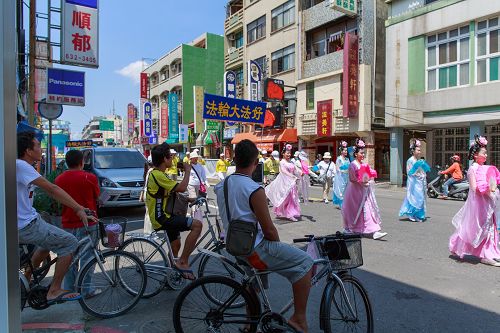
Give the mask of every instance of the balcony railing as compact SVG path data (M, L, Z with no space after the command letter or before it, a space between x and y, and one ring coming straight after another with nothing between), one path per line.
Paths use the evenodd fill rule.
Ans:
M284 118L284 127L285 129L292 128L296 128L295 125L295 114L291 115L286 115Z
M237 49L233 49L231 53L226 54L225 59L225 65L227 68L227 66L239 61L243 61L244 49L245 48L241 47Z
M243 22L243 14L244 10L242 9L232 15L225 20L224 29L226 35L232 32L241 24L242 26Z
M307 78L318 75L342 69L343 67L343 58L344 54L343 50L341 50L336 52L330 53L304 62L304 70L301 78Z

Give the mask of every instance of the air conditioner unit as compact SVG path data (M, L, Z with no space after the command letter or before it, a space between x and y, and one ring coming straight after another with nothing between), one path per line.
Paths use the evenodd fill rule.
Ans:
M343 109L335 109L337 110L333 110L333 116L336 118L342 118L343 116Z
M228 48L228 54L230 54L236 51L236 47L232 47Z

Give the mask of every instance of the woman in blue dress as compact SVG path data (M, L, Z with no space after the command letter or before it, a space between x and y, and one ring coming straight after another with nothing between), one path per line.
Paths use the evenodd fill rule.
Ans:
M335 163L336 168L337 168L333 186L333 196L332 201L335 206L336 204L338 208L341 209L344 197L344 193L349 180L348 171L350 161L348 157L347 142L341 141L339 149L339 155Z
M399 214L400 217L407 216L411 222L422 222L426 220L426 187L427 189L426 173L430 171L430 167L423 159L419 159L421 152L421 142L417 139L412 139L410 142L410 151L412 155L407 161L406 167L407 169L407 193L404 201L401 207Z

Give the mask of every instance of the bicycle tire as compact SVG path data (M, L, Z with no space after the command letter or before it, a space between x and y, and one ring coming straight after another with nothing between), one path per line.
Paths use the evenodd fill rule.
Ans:
M356 314L356 319L350 318L349 309L345 300L342 296L340 285L336 280L332 280L328 283L331 285L324 288L327 293L327 288L331 288L331 291L326 299L326 303L320 316L323 321L323 328L325 333L340 332L360 332L373 333L374 329L373 314L370 301L366 290L358 279L348 274L341 276L348 297ZM335 316L332 320L332 311ZM363 326L358 329L358 324ZM367 322L363 324L364 320Z
M110 318L122 315L134 307L142 296L146 287L147 279L146 270L141 260L133 254L120 250L106 252L102 254L99 259L95 258L85 265L78 278L77 287L77 292L83 296L78 300L85 312L99 318ZM104 300L111 304L111 308L107 310L106 306L94 304L99 300ZM112 281L108 280L103 273L99 264L101 263L105 271ZM84 285L84 282L89 274L91 274L89 285ZM118 305L119 301L127 301L122 305ZM118 294L118 301L113 297ZM125 274L130 272L130 278Z
M28 291L25 285L22 277L20 276L19 275L20 291L20 299L21 311L25 308L28 296ZM22 274L21 271L19 273L20 275Z
M142 261L146 269L147 275L147 286L143 296L145 298L150 298L160 293L165 287L167 283L167 273L160 273L156 271L150 266L148 267L153 262L155 266L168 267L170 266L166 254L159 244L150 239L142 238L130 238L124 242L120 249L121 250L134 254Z
M223 276L206 276L196 280L181 291L175 302L173 310L173 318L174 328L176 333L186 333L207 332L209 328L208 325L219 329L225 324L235 324L232 330L228 330L226 325L223 330L225 332L240 332L247 327L249 332L256 332L261 313L260 305L257 296L239 283ZM209 285L213 285L216 290L222 292L226 286L228 300L231 295L236 295L244 300L246 307L241 307L237 309L229 307L222 313L216 308L214 308L215 304L210 300L204 300L209 309L203 312L203 298L207 296L205 290L210 290ZM184 312L193 313L200 312L200 319L190 318L200 321L190 326L187 322L188 318L183 315ZM239 319L240 323L229 323L225 322L225 318L234 321ZM237 314L242 311L246 314Z

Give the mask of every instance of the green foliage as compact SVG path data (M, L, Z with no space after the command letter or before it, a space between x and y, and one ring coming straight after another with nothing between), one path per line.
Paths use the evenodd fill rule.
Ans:
M42 189L36 187L35 194L34 198L33 205L37 212L42 213L40 212L45 212L49 214L58 216L62 214L62 205L55 200L51 197ZM58 166L55 170L49 173L46 178L50 182L54 183L55 179L63 172L63 168Z

